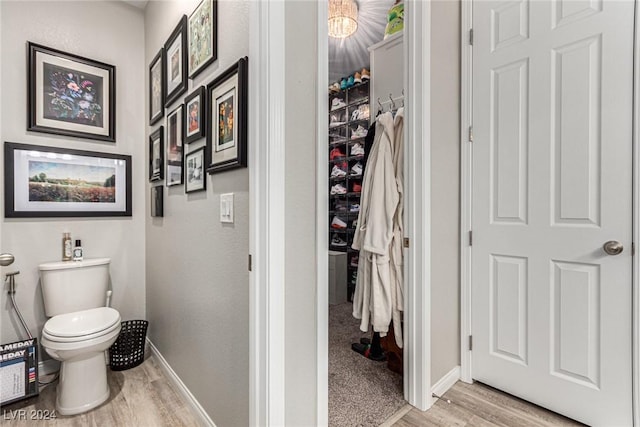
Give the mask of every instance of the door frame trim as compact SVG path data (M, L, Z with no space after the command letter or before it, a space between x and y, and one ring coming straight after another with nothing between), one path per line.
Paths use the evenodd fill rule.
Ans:
M473 145L467 138L469 130L473 124L472 109L472 67L473 49L469 41L469 31L472 27L473 0L462 1L461 28L461 199L460 246L461 262L460 266L461 282L461 356L461 380L473 383L472 354L468 347L468 336L472 334L472 309L471 304L472 288L471 269L472 253L467 233L471 230L472 207L472 163ZM639 0L635 0L633 95L633 135L632 139L633 155L633 241L636 245L640 244L640 192L640 119L638 115L640 108L640 10ZM632 397L633 421L635 426L640 426L640 265L638 265L638 255L634 254L632 261L633 270L632 279L633 300L632 305L632 349L632 374L633 390Z

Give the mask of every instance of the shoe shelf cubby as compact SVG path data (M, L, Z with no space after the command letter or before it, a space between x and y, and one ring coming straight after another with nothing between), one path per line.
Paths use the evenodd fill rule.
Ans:
M357 273L359 252L351 248L357 224L362 182L362 169L364 157L364 143L370 120L369 97L369 81L367 80L339 92L329 93L329 139L328 143L329 155L329 249L347 253L347 285L349 300L352 300ZM342 172L337 172L341 176L336 176L336 167ZM343 194L335 194L336 190Z

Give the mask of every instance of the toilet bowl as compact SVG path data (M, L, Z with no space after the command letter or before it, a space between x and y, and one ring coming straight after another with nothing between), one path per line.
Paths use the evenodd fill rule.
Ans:
M109 398L110 393L107 381L107 372L104 352L117 340L121 327L121 319L118 311L108 307L100 307L91 309L56 315L45 323L42 333L41 343L47 353L53 358L61 362L59 382L57 389L56 408L61 415L71 415L85 412L98 406Z

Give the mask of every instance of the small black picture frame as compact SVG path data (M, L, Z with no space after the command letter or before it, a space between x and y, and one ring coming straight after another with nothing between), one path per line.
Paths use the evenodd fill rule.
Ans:
M167 187L177 185L183 184L184 137L184 104L179 104L174 110L167 114L166 121L166 176L165 183Z
M166 81L166 75L164 55L164 48L161 48L157 55L154 57L149 66L149 125L153 125L164 116L165 91Z
M206 119L207 115L206 111L206 91L204 86L200 86L185 98L185 129L184 133L186 143L191 143L206 136L206 130L207 126Z
M87 151L45 146L5 142L4 152L5 182L5 218L49 217L95 217L132 216L132 158L128 155Z
M206 153L206 147L204 146L189 153L185 156L185 192L189 193L206 190L206 180L207 180L205 171Z
M187 51L188 47L187 42L187 16L183 15L179 22L167 40L164 46L165 56L165 99L165 107L168 107L187 90L188 75L187 64Z
M27 130L31 131L111 142L115 142L116 124L116 71L115 66L52 48L28 42L28 73Z
M149 181L152 182L164 179L164 127L161 126L149 136Z
M247 129L248 123L247 119L248 107L248 57L243 57L213 81L207 85L207 133L208 162L207 173L212 174L228 170L247 166Z
M151 217L163 217L163 202L164 186L162 185L152 186L150 191L151 199L150 208Z

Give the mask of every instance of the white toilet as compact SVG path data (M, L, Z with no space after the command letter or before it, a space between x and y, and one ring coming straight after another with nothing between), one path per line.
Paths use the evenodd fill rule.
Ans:
M59 382L57 389L56 410L63 415L71 415L86 412L100 405L109 398L110 392L107 382L107 373L105 351L117 340L121 327L121 319L118 311L105 306L109 281L109 270L110 258L97 258L80 261L52 262L39 265L45 312L46 316L51 317L45 324L42 333L41 344L50 356L61 362Z

